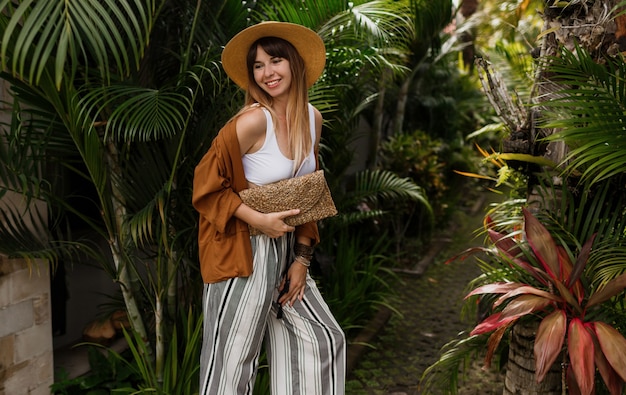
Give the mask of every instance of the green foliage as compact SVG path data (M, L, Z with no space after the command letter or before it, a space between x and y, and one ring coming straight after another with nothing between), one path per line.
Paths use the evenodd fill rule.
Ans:
M60 377L57 377L56 381L50 388L51 394L58 395L95 395L122 394L131 394L135 392L133 388L139 380L136 370L115 354L102 349L100 345L83 345L87 350L91 373L72 379L67 379L67 373L61 373Z
M332 254L333 263L331 268L325 271L321 283L321 289L331 310L342 327L349 335L354 334L354 330L361 328L388 299L394 293L390 285L394 283L395 274L388 269L389 259L385 254L389 241L384 237L378 237L376 243L362 231L355 228L346 228L335 235L334 248L326 253Z
M623 275L626 271L624 210L623 167L619 159L623 157L620 144L611 144L622 129L619 116L621 112L623 64L620 59L606 59L607 64L599 65L579 48L574 54L563 49L559 57L547 59L544 65L562 88L557 90L556 99L541 103L544 114L541 126L559 128L559 132L545 139L552 142L564 142L572 149L566 160L566 171L561 174L538 174L528 173L520 178L517 171L508 165L528 160L523 155L491 153L481 150L485 159L477 177L495 182L495 186L505 186L512 194L510 199L494 207L490 212L491 226L510 235L496 240L504 240L533 239L520 231L522 207L531 203L537 210L536 215L561 251L559 259L563 267L570 261L571 277L580 276L581 282L569 281L567 285L576 284L581 288L571 291L557 284L544 289L574 307L563 310L568 316L584 310L585 316L570 318L568 327L585 347L567 346L570 359L589 360L582 350L589 348L589 338L579 336L581 327L590 329L596 338L614 345L608 348L605 343L603 349L610 354L619 342L618 337L600 328L607 323L624 335L624 295L619 293ZM494 258L492 248L478 250L487 252L488 259L477 259L483 274L475 280L473 287L486 290L493 285L519 283L542 288L535 270L524 270L531 266L541 267L546 258L532 258L528 248L524 255L513 254L506 259ZM422 380L429 384L442 384L455 379L459 365L481 347L465 349L461 344L470 344L475 335L463 337L452 342L450 349L443 352L441 359L430 368ZM525 301L512 297L510 302L503 290L502 294L481 294L481 305L490 306L496 301L497 307L484 313L503 316L532 303L528 294ZM579 384L587 390L595 385L597 392L609 392L600 377L592 384L593 371L576 362L576 374ZM488 353L495 353L494 346L509 324L502 318L483 323L483 329L494 329ZM560 348L538 335L543 353L537 357L543 363L538 369L540 375ZM533 317L547 317L544 329L551 325L561 327L557 316L538 310ZM590 252L583 242L595 238L594 247ZM609 356L617 370L624 369L613 356ZM530 191L532 186L533 200L527 202L523 197ZM554 164L535 162L554 170L558 169ZM534 263L530 266L520 264L525 258ZM474 306L477 298L469 297L467 303ZM447 387L447 393L456 393L456 388ZM608 299L592 295L612 295ZM454 351L455 358L450 358L449 351ZM601 322L595 328L590 322ZM603 371L605 379L612 374ZM549 276L538 275L545 281ZM506 57L512 52L503 51Z
M357 174L354 181L345 192L332 194L340 215L324 220L321 225L321 231L324 235L321 241L318 258L321 268L320 286L328 303L341 326L345 329L357 328L367 320L381 303L385 303L387 297L393 293L391 287L394 276L388 269L392 260L389 254L392 239L380 236L386 232L379 224L390 214L389 207L394 207L410 202L418 202L430 210L428 202L420 187L408 178L402 178L390 171L364 171Z
M149 345L135 332L131 333L125 332L125 337L128 343L133 358L128 363L136 366L136 373L141 378L139 388L144 392L167 395L182 394L196 394L199 390L199 363L202 340L203 319L200 313L191 310L185 315L181 313L181 318L172 332L168 345L166 356L162 370L155 369L150 353Z
M568 175L580 175L583 180L588 179L593 183L626 173L626 148L622 143L626 138L624 127L623 110L626 103L626 63L623 58L618 56L604 59L603 64L596 63L590 53L579 47L573 52L563 49L558 57L547 59L547 69L557 75L554 79L561 87L553 100L543 103L548 109L543 118L543 126L547 128L555 128L559 131L547 137L546 141L564 141L571 149L564 161Z
M270 377L269 366L267 363L267 354L264 352L262 352L259 358L259 363L253 393L261 395L271 395L270 382Z
M452 153L441 139L434 139L422 131L418 130L412 133L406 133L391 137L381 144L381 167L396 173L402 177L408 177L423 189L429 200L435 203L441 202L444 195L449 187L449 183L446 179L446 158ZM436 207L434 212L439 212L441 207Z
M592 191L587 185L578 190L566 185L553 184L554 177L547 173L540 177L537 199L528 202L523 199L509 200L496 206L490 211L486 230L492 239L485 248L474 248L456 257L464 259L469 255L484 253L478 260L482 273L471 285L477 290L468 296L466 304L475 306L480 299L481 313L490 316L470 334L451 342L450 349L442 352L439 360L429 368L423 379L430 385L438 385L455 377L460 363L476 353L484 350L484 346L476 348L461 346L474 343L471 339L492 330L486 361L507 343L503 335L520 316L530 312L535 319L548 318L544 327L563 323L555 320L550 308L572 304L564 310L568 317L587 328L611 325L622 334L626 333L624 314L624 301L626 297L621 291L626 283L626 252L624 240L626 236L624 216L614 214L624 210L624 190L608 180L598 189ZM606 343L611 341L611 349L618 347L617 336L598 329L598 338L605 353L610 352ZM530 227L522 228L522 207L528 204L535 208L537 218L543 222L532 219ZM539 350L552 350L552 355L562 348L550 345L541 337ZM570 359L583 358L580 348L569 345ZM614 355L609 355L609 360L619 369L624 369L616 360ZM547 357L542 359L541 370L553 360ZM577 377L590 376L590 371L582 369ZM590 249L591 243L582 244L586 240L592 240L594 247ZM587 386L589 381L581 378L582 385ZM588 338L583 348L590 347ZM551 301L546 305L542 298ZM523 284L522 289L513 284ZM605 385L598 382L600 389Z
M420 130L429 135L431 139L444 141L449 146L450 152L457 152L465 143L464 138L470 131L475 129L484 122L484 117L490 113L489 103L481 93L476 75L462 72L458 67L457 60L458 53L450 49L450 53L446 53L441 57L427 59L433 63L428 66L422 66L417 74L409 92L406 112L407 116L400 131L395 133L410 133ZM396 109L395 97L391 96L386 104L386 110L391 117Z
M67 77L66 73L70 71L72 75L85 66L85 58L92 58L97 66L93 68L99 73L103 80L107 80L113 76L124 77L137 68L144 53L157 10L157 2L137 0L121 3L114 0L88 0L73 4L62 0L53 0L42 2L26 1L15 4L10 0L3 0L0 4L0 9L7 12L2 14L13 16L3 29L2 55L2 68L11 70L14 75L19 75L34 85L39 85L46 74L53 72L52 76L56 87L61 88L63 79ZM114 25L118 26L114 32L110 28Z
M424 191L412 180L382 171L360 173L354 184L344 179L353 158L350 144L358 135L361 116L368 114L382 87L376 82L384 72L394 78L405 73L412 48L428 49L450 18L451 2L446 0L434 2L362 1L354 3L337 0L294 2L290 0L265 2L132 0L128 2L86 0L81 2L0 0L0 25L3 41L1 56L6 71L1 77L11 84L10 122L1 129L7 144L0 145L0 197L16 194L26 202L40 201L48 208L50 223L37 206L3 205L1 216L11 219L0 226L0 251L11 255L54 260L67 257L69 263L79 263L78 251L101 264L121 288L135 332L127 335L132 357L116 356L108 362L117 366L124 358L139 378L132 386L151 392L192 394L197 381L193 363L200 348L198 334L200 321L190 315L181 330L177 317L199 303L196 233L197 215L189 205L194 166L205 152L218 129L239 107L244 96L221 72L219 61L222 46L243 27L267 18L302 23L319 32L329 47L326 71L309 96L325 117L321 164L333 175L330 181L342 215L323 224L324 253L343 257L354 271L321 284L339 309L352 304L351 311L339 311L346 326L358 326L389 291L386 243L364 232L356 241L355 228L373 229L400 205L415 204L429 213L430 204ZM76 231L69 226L69 217L76 218L95 240L75 239ZM76 191L58 181L72 179L87 187L88 192ZM94 247L101 240L107 240L108 252ZM94 367L112 374L116 371L94 363ZM343 272L343 261L334 265Z
M162 395L197 394L199 389L199 361L201 348L202 324L202 316L190 310L186 315L182 314L172 333L162 371L162 376L158 376L160 371L155 369L148 343L135 332L124 331L124 336L129 346L128 351L120 354L110 349L106 350L99 346L88 346L89 359L91 372L75 379L59 379L51 388L53 394L66 395L80 395L153 393Z
M423 393L435 393L456 394L459 386L459 366L467 366L479 352L487 347L487 342L485 337L476 336L468 337L466 332L461 332L456 340L454 339L445 344L440 351L440 356L437 362L426 369L423 373L420 382L420 387Z

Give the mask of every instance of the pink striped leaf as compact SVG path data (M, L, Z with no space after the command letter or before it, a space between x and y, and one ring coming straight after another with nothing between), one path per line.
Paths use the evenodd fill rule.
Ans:
M568 365L566 376L567 388L567 394L570 395L581 395L581 391L579 386L577 382L571 365Z
M502 319L509 317L520 317L543 309L552 302L548 299L534 295L521 295L509 302L506 307L502 311Z
M525 284L513 282L497 282L480 286L473 290L465 297L466 299L472 296L482 294L505 294L509 292L514 289L525 286Z
M504 325L506 325L516 320L519 317L502 317L502 313L498 312L489 316L479 324L470 332L470 336L478 335L490 332Z
M474 255L478 253L484 253L486 254L493 253L492 249L487 248L483 247L471 247L453 256L445 261L444 264L449 264L457 260L463 261L469 257Z
M517 242L509 235L505 235L499 232L489 229L488 234L491 240L500 251L519 267L526 271L543 284L547 285L547 283L542 276L544 273L532 265L526 260L521 258L523 251Z
M501 341L503 336L506 332L510 325L511 324L506 324L508 325L503 325L496 329L490 336L488 340L488 344L487 350L484 361L484 365L486 368L490 368L492 362L493 356L499 345Z
M566 252L564 248L560 247L558 249L559 257L559 261L561 265L562 275L562 280L563 282L567 281L567 285L566 288L570 290L575 296L578 304L581 304L584 298L584 289L582 283L579 278L581 274L574 274L574 267L572 264L569 256Z
M520 287L513 289L500 297L494 302L493 306L496 307L498 306L508 299L515 297L519 295L533 295L549 300L549 301L562 302L563 300L560 296L541 290L531 286L524 285Z
M535 340L534 347L534 352L536 364L536 376L537 382L541 382L561 352L565 337L567 325L567 318L565 312L561 310L557 310L544 318L540 323Z
M594 305L599 304L622 292L626 286L626 273L615 278L610 281L603 287L590 296L586 306L588 308Z
M556 245L552 237L546 228L532 215L530 211L525 208L523 209L524 221L524 228L528 242L536 256L544 268L552 278L557 279L560 277L559 263L558 258Z
M521 256L523 252L519 245L510 234L504 234L496 231L492 229L488 229L488 236L498 249L510 257L513 258Z
M577 383L580 389L581 395L591 395L594 389L595 366L594 359L594 344L590 333L586 330L582 321L578 318L573 318L570 323L568 333L568 348L570 363Z
M518 258L512 260L514 264L515 264L530 274L543 285L548 285L549 281L547 280L549 277L546 272L532 265L528 262Z
M554 284L558 290L561 296L569 305L575 309L578 315L583 315L583 310L578 301L574 296L567 288L564 284L557 280Z
M595 322L594 325L597 338L603 352L610 365L622 379L626 381L626 340L618 331L608 324L601 322Z
M594 358L595 364L611 395L620 395L623 393L624 381L619 376L609 363L604 354L599 343L594 328L596 326L592 323L585 323L585 329L591 333L594 344Z
M569 277L567 285L569 289L578 281L580 277L583 272L589 257L594 240L595 240L596 234L594 234L586 241L581 250L573 266L573 270Z

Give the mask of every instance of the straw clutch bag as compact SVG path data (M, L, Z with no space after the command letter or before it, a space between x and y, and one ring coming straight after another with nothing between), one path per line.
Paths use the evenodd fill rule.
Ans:
M283 180L274 183L242 190L239 194L244 204L262 213L278 212L293 209L300 209L300 214L286 218L284 222L292 226L296 226L336 215L337 211L324 176L323 170L318 170L306 175ZM258 230L250 227L251 236L261 234Z

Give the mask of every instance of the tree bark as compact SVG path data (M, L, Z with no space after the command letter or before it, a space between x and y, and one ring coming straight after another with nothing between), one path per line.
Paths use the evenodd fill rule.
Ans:
M505 383L503 391L503 395L561 395L562 391L562 377L559 360L554 364L541 383L537 383L535 376L534 344L538 323L518 323L512 329L508 359L506 369Z
M558 56L560 46L573 52L577 44L592 54L598 63L603 63L603 56L614 56L626 49L626 20L623 15L615 19L615 14L611 14L612 9L622 0L589 1L585 0L578 2L559 2L567 6L552 6L555 2L547 0L544 11L545 31L552 31L543 37L541 56ZM538 102L551 99L555 96L551 93L550 75L544 70L540 70L537 76L537 91L534 97L539 98ZM544 156L557 163L561 163L567 155L567 149L563 143L555 142L547 146L544 151ZM534 136L529 136L534 140L556 132L544 129Z
M475 33L473 29L471 30L467 30L460 34L458 36L459 43L466 44L463 48L462 52L463 66L473 72L475 55L475 47L474 43L475 39ZM476 12L478 8L479 2L478 0L463 0L459 7L459 13L457 16L457 24L459 25L473 16Z

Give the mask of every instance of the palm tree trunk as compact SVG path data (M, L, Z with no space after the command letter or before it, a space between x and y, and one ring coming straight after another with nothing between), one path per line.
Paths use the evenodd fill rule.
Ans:
M402 83L398 92L396 112L393 124L393 134L397 135L401 133L403 128L404 118L406 108L406 104L408 100L408 96L409 88L413 79L414 73L415 72L411 72Z
M124 233L122 223L127 214L123 202L122 195L113 182L111 184L111 205L113 209L113 217L115 220L115 229L109 230L110 238L109 242L113 260L118 276L117 280L120 286L124 300L129 320L133 328L144 341L149 345L147 333L139 307L133 291L133 283L129 268L132 263L125 259L126 255L123 253L124 243ZM121 176L119 167L117 165L117 149L111 142L107 146L108 151L107 158L107 163L111 173L116 177Z
M503 395L561 395L562 389L562 378L560 366L560 361L554 364L541 383L537 383L535 376L534 342L538 323L518 323L512 329L508 359L506 369L505 383Z
M177 279L178 281L177 272L177 253L173 251L173 256L168 255L167 268L167 277L168 281L167 292L167 313L169 319L174 320L176 316L176 310L178 303L178 288Z
M374 113L374 118L372 124L372 130L370 131L369 146L369 151L366 166L369 169L375 169L379 162L378 153L380 143L385 134L382 129L383 125L384 102L389 71L384 70L378 83L378 95Z
M462 52L463 66L467 68L471 71L474 67L475 50L474 39L474 31L466 30L458 36L459 43L466 44L463 48ZM479 2L478 0L463 0L459 7L459 14L457 17L458 25L470 18L477 11Z
M619 30L622 20L618 19L618 24L608 13L620 0L610 0L601 2L563 2L556 6L554 1L545 1L544 20L544 31L552 31L544 36L541 45L541 58L557 56L562 45L572 52L578 44L601 61L602 56L624 50L618 46L617 38L626 34L626 28ZM540 384L534 378L535 364L533 348L536 330L536 326L518 324L513 328L510 344L509 358L507 365L504 394L559 395L566 392L562 373L558 360ZM542 155L556 163L562 163L568 152L568 147L562 142L553 142L545 147L538 147L537 140L554 133L558 130L547 129L535 130L531 120L526 138L530 144L529 152ZM540 111L541 102L555 98L555 85L550 80L553 76L540 67L535 77L536 83L533 95L536 108ZM531 200L536 191L530 190Z
M425 71L421 68L431 67L429 66L423 66L425 59L421 59L418 63L414 65L412 70L406 77L399 89L398 94L396 112L393 124L393 128L392 131L395 136L403 131L403 125L406 111L406 107L409 96L409 91L413 82L418 75L423 75ZM419 92L422 83L422 79L418 77L415 85L412 91Z
M148 338L139 307L133 292L132 281L128 268L128 262L123 258L124 254L121 251L120 243L118 238L114 236L110 243L113 261L118 274L117 282L119 283L122 292L129 320L134 330L148 343ZM122 207L122 210L116 210L119 219L121 215L121 211L124 211Z
M163 319L163 307L159 293L157 293L155 303L155 329L156 333L155 360L155 372L157 381L161 384L163 381L163 376L165 356L165 335Z

